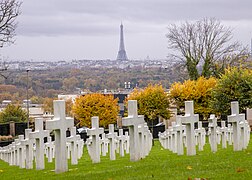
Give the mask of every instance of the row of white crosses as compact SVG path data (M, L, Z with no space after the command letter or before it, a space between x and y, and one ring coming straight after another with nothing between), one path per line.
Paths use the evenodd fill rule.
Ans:
M202 151L206 141L205 139L206 135L206 132L204 128L202 128L202 123L198 121L198 115L195 115L193 109L193 101L185 101L185 116L177 116L176 119L177 123L172 122L172 126L167 129L164 133L159 133L159 139L163 147L170 150L179 155L183 155L183 144L181 139L185 139L185 146L187 149L187 155L196 155L196 145L198 145L200 151ZM247 148L249 142L250 134L250 129L248 123L245 119L245 114L239 114L239 107L238 102L231 102L231 114L228 118L228 122L232 123L232 127L230 123L226 128L226 122L221 120L221 127L217 127L217 118L212 114L209 119L209 141L212 153L217 151L217 144L221 144L219 143L222 142L222 148L226 148L228 143L229 145L234 144L234 151L238 151ZM198 122L198 129L194 129L194 123ZM181 125L185 123L185 127Z
M114 125L112 124L109 125L109 133L105 135L104 133L104 129L99 127L99 117L92 117L92 128L87 130L87 134L90 136L87 140L87 144L88 152L91 158L93 163L100 163L100 155L106 156L106 154L109 150L110 156L110 160L116 160L116 151L121 155L119 156L124 156L125 151L130 154L130 161L136 161L147 156L151 150L152 144L152 135L148 129L148 125L144 122L144 118L142 115L138 115L137 110L137 101L133 100L129 100L128 105L128 117L123 118L122 122L124 126L129 126L129 136L127 131L124 136L123 129L119 129L119 134L114 132ZM102 134L102 138L98 137Z
M229 121L228 127L226 127L226 123L225 121L221 121L221 127L217 127L217 119L215 115L211 115L209 119L209 139L210 145L212 152L216 152L217 150L217 146L221 141L222 147L223 148L227 148L227 144L232 145L233 143L233 150L235 151L239 151L247 148L250 138L250 128L247 121L245 119L245 114L239 114L239 105L237 101L233 101L235 102L231 102L231 114L228 118L228 123Z
M49 162L52 162L52 159L55 155L55 172L57 173L64 172L68 170L67 156L67 140L71 146L71 160L72 164L77 164L77 159L81 157L83 151L82 150L84 144L79 135L76 135L76 129L74 126L73 118L69 118L65 117L65 101L60 100L56 100L54 103L54 119L46 121L46 130L44 130L42 118L35 118L35 130L33 133L31 129L25 129L25 140L23 135L19 135L19 139L17 139L10 145L0 149L0 157L11 165L16 165L21 168L32 169L33 167L33 160L35 154L36 169L40 170L45 168L44 155L46 151ZM49 135L49 130L54 130L55 136L55 142L51 142L51 138ZM71 129L71 136L67 138L66 133L67 129ZM48 142L44 144L44 138L47 138Z
M205 141L206 132L204 128L202 128L202 122L199 122L199 118L198 114L194 114L194 112L193 101L186 101L185 104L185 115L176 116L176 122L172 122L172 126L168 127L168 129L163 133L159 133L159 140L164 148L167 149L171 150L173 153L177 153L179 155L183 155L184 153L184 144L187 150L187 155L191 156L196 154L196 145L198 145L199 151L202 151L205 144L206 140ZM194 128L195 123L198 123L198 129Z
M235 102L231 102L231 114L232 115L228 116L228 122L231 123L232 123L233 129L233 147L234 151L239 151L247 148L250 138L250 126L249 128L248 123L245 119L245 114L239 114L239 105L237 101L233 101Z
M126 117L122 118L122 125L124 126L128 126L129 130L130 150L130 160L133 161L137 161L146 156L147 156L151 149L152 145L152 136L148 128L147 124L145 124L144 117L143 115L138 115L137 108L137 101L135 100L129 100L128 103L128 117Z

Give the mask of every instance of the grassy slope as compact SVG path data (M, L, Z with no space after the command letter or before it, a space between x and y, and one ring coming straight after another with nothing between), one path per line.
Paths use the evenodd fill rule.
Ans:
M197 156L178 156L167 150L163 150L158 141L155 141L155 146L153 146L152 150L148 157L137 162L129 162L129 154L122 158L118 156L116 161L110 161L108 156L104 157L101 157L101 163L97 164L93 164L87 154L86 148L84 154L78 165L73 166L69 164L69 172L58 174L53 173L54 163L46 163L46 169L41 171L20 169L14 166L10 166L6 163L0 160L0 179L16 179L70 179L103 179L107 180L122 179L181 179L196 178L219 179L252 179L252 145L250 142L248 149L240 152L233 152L231 145L226 149L221 149L220 145L216 154L211 153L209 144L206 145L203 152L197 152Z

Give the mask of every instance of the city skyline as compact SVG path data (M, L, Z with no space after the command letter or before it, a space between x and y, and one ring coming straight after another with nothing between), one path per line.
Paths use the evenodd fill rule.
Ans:
M5 60L35 60L40 61L84 59L108 59L115 60L117 55L120 36L119 26L122 20L124 27L124 38L128 59L145 59L148 57L152 59L165 59L169 53L167 40L165 36L167 32L167 27L172 23L179 24L186 21L194 21L209 17L213 17L220 20L222 24L233 29L233 40L241 41L242 45L250 47L252 32L252 13L250 13L251 1L247 0L240 2L233 0L222 0L221 2L216 0L208 0L204 1L196 0L189 1L185 0L168 1L162 0L152 1L154 0L121 0L123 1L109 0L105 1L99 0L75 0L71 1L63 0L56 0L52 1L46 0L27 0L23 2L21 9L22 13L18 18L18 26L15 37L16 41L13 45L0 49L1 59Z

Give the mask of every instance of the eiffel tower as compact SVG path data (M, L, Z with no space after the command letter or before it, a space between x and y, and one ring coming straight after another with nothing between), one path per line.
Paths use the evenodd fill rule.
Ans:
M121 22L120 29L120 44L118 53L117 58L117 60L124 61L124 60L128 60L125 49L124 44L123 28L123 26Z

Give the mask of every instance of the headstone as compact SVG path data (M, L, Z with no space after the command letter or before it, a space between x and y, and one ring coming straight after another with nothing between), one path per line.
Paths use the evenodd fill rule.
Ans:
M183 139L183 134L182 136L183 131L183 127L181 123L181 120L177 115L176 120L176 124L174 128L174 130L177 134L177 153L178 155L182 155L184 154Z
M107 147L108 149L108 144L107 146L108 142L108 139L104 136L106 136L105 133L102 133L102 136L100 141L101 145L101 152L102 156L106 156L107 151L108 153Z
M208 124L210 135L210 140L209 138L211 150L213 152L217 152L217 135L216 131L217 123L217 119L214 114L211 114L209 120L209 126Z
M126 131L125 134L125 153L128 154L129 154L130 151L129 150L130 144L128 131Z
M119 142L119 152L121 157L124 157L124 144L125 138L123 134L123 129L119 129L119 136L117 137Z
M185 124L186 126L186 133L187 151L187 155L196 155L195 138L194 128L194 124L199 121L199 117L198 114L194 114L194 110L193 101L185 101L185 114L184 116L180 116L182 124Z
M52 139L50 136L47 138L47 142L45 143L45 147L47 150L47 154L48 162L52 162L53 158L53 151L54 153L53 149L55 148L53 142L52 143Z
M233 141L233 128L230 123L229 125L228 123L227 132L227 136L228 144L231 145L232 145Z
M21 141L25 140L24 139L24 135L19 135L18 138L19 141L18 142L16 145L17 151L18 151L17 153L19 154L19 158L18 162L19 162L18 166L21 168L25 168L25 150L24 152L25 147L21 144Z
M252 109L251 108L247 108L246 111L246 118L248 122L249 127L251 127L252 125Z
M206 130L202 127L202 123L200 120L198 123L198 129L194 130L197 132L198 136L198 147L199 151L203 151L204 143L204 135L205 137L204 131Z
M221 128L220 129L222 141L222 148L227 148L227 131L226 122L225 121L221 121Z
M115 152L115 143L116 133L114 131L114 124L109 124L109 132L110 133L106 134L106 136L109 140L109 149L110 147L109 152L110 160L114 160L116 159Z
M65 116L65 101L63 100L54 100L54 118L51 120L47 120L46 123L46 129L50 130L54 130L55 138L55 172L57 173L66 172L68 169L67 155L66 142L66 133L67 129L73 127L74 125L74 119Z
M138 115L137 108L137 101L135 100L129 100L128 103L128 117L124 117L122 120L122 122L123 126L127 126L129 127L130 145L130 160L133 161L138 161L140 158L139 138L138 127L139 125L144 123L144 116L142 115Z
M141 124L138 126L139 140L139 148L140 158L144 158L144 150L146 147L145 148L144 135L144 128L143 124Z
M45 168L44 157L44 138L49 136L49 132L48 130L44 130L43 123L43 118L36 118L35 121L35 131L29 133L29 138L31 139L35 139L36 149L36 168L37 170L41 170Z
M91 136L92 138L92 150L93 155L91 156L93 164L94 163L99 163L100 161L100 152L99 139L99 135L103 133L104 131L104 129L103 128L99 128L99 117L96 116L91 118L92 122L92 128L87 130L87 135Z
M173 153L177 153L177 131L175 131L176 122L172 122L171 136L172 144L172 151Z
M233 129L233 147L234 151L238 151L242 150L242 148L240 144L241 133L240 122L241 121L245 120L245 114L239 114L239 106L238 101L233 101L235 102L231 102L231 114L232 115L228 116L228 122L231 123L232 123Z
M76 127L72 127L70 130L70 132L71 136L67 138L67 142L72 143L70 144L71 146L71 164L74 165L78 164L78 156L77 145L77 141L80 140L80 135L76 135Z

